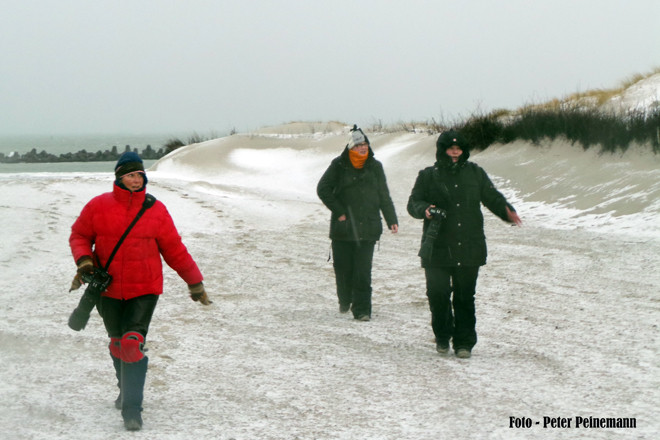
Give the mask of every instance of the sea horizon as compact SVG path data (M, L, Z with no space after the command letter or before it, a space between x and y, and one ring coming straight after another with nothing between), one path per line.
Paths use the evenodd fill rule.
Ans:
M7 155L12 153L25 154L36 148L37 153L43 151L57 155L68 153L74 153L84 149L89 152L110 150L114 145L122 152L127 144L133 149L137 148L140 152L149 145L155 150L163 147L166 142L172 138L187 139L188 135L183 135L175 133L101 133L97 134L86 133L84 134L24 134L0 135L0 153Z
M112 172L116 161L91 161L87 162L56 162L34 163L0 163L0 174L13 174L36 173L93 173ZM144 160L145 170L158 161L156 160Z
M31 135L27 134L19 135L0 135L0 153L6 156L12 153L23 155L36 148L37 153L43 151L58 156L62 154L78 152L85 149L89 153L110 150L115 146L122 153L127 145L141 152L149 145L155 150L162 148L168 140L174 138L187 139L186 136L165 133L141 134L122 133L112 134L103 133L101 134L65 134L49 135L45 134ZM19 173L56 173L79 172L103 172L112 170L112 161L89 161L87 162L6 163L0 163L0 173L4 174ZM151 166L156 160L145 161L145 166Z

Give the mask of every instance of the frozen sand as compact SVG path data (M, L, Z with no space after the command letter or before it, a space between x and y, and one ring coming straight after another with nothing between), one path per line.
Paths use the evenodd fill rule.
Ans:
M96 315L81 334L69 330L65 323L80 294L66 293L75 268L68 247L69 228L87 199L111 188L112 174L45 174L1 175L0 211L2 287L0 330L0 426L9 439L191 439L405 439L654 438L660 430L658 307L660 252L657 158L647 155L641 163L634 158L584 154L568 145L554 144L537 151L524 144L495 147L471 158L485 168L518 209L526 226L514 229L485 212L490 263L482 269L478 286L477 309L479 341L469 361L435 353L422 271L417 256L422 224L406 215L405 204L418 170L433 163L433 138L422 134L371 135L377 158L383 161L400 220L400 234L384 234L374 258L374 320L360 323L338 313L327 236L329 213L315 196L315 184L333 157L340 153L345 136L292 134L284 136L236 136L181 149L149 171L149 191L166 203L188 247L202 269L213 305L206 309L189 300L184 283L167 268L165 290L156 312L148 340L150 362L144 409L145 428L139 433L125 433L119 412L112 407L116 391L102 323ZM637 430L509 429L509 416L526 416L542 423L543 416L636 417Z

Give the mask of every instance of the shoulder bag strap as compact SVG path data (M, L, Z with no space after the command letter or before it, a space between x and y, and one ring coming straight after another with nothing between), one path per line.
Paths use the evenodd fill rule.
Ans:
M129 226L127 228L117 243L108 259L103 269L107 271L110 265L110 264L119 248L133 227L141 217L147 209L151 207L155 204L156 200L154 196L150 194L146 194L145 199L140 210Z

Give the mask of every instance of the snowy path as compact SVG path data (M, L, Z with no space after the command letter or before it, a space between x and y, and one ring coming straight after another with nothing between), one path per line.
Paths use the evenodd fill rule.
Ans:
M70 225L88 198L110 189L110 174L56 175L0 176L1 285L0 330L0 430L11 439L320 439L528 439L532 438L653 439L660 430L660 375L658 335L660 244L653 240L638 240L577 230L551 230L530 226L514 230L486 213L490 257L479 278L477 310L479 341L469 361L436 355L422 276L416 255L421 225L406 215L404 206L396 199L402 232L384 236L374 259L374 320L359 323L337 312L332 265L328 263L327 214L321 203L274 201L264 208L258 194L222 192L215 188L152 176L149 190L166 203L188 247L202 269L213 305L205 309L188 299L184 283L167 268L165 290L155 314L148 340L150 362L144 413L145 425L141 433L125 433L119 413L112 405L116 393L102 323L96 315L81 334L68 329L65 322L80 294L66 293L74 269L67 242ZM543 417L636 417L637 430L542 429ZM509 429L509 416L528 417L542 424L528 429ZM296 213L289 226L282 218L288 207Z

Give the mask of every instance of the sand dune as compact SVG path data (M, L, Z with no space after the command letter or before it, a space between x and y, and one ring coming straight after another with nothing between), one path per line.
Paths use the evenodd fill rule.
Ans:
M327 234L329 213L315 195L315 184L331 160L343 147L345 134L275 134L236 135L180 149L149 169L149 191L167 204L188 248L202 269L213 305L205 309L189 300L186 287L172 270L165 270L165 291L159 301L147 344L150 359L144 406L142 439L352 439L421 440L442 438L473 439L623 438L654 439L659 431L660 381L657 293L660 289L660 239L658 235L658 159L645 153L603 157L565 144L496 146L472 157L487 170L518 209L526 225L512 228L490 214L485 215L490 260L480 274L477 297L478 343L469 362L436 354L418 256L421 223L405 214L405 204L418 170L434 162L434 138L424 134L396 133L371 136L376 156L383 161L400 219L400 234L383 234L374 258L373 321L363 324L338 313ZM66 293L75 270L67 242L70 226L86 201L111 187L113 175L109 172L85 175L60 173L0 175L0 239L0 291L0 427L11 439L128 439L136 436L125 431L118 411L112 405L117 392L107 350L107 338L98 315L78 334L65 325L80 293ZM543 429L544 416L571 418L580 417L636 418L636 429ZM512 415L540 422L527 429L510 429Z

